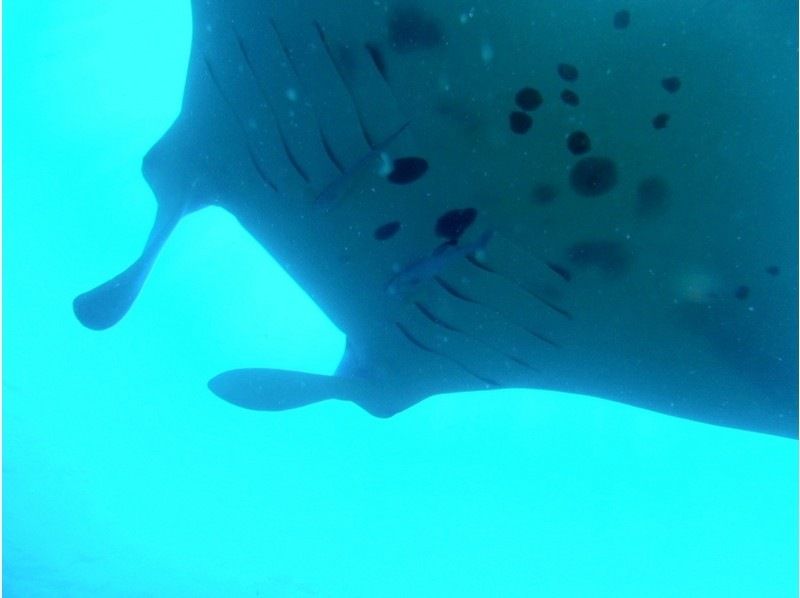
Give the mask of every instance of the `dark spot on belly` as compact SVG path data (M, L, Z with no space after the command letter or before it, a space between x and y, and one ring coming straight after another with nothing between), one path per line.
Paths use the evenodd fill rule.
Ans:
M425 159L418 157L404 157L393 160L393 169L387 177L387 179L394 184L408 184L417 180L423 176L428 169L428 164Z
M476 218L477 214L477 210L473 208L467 208L463 209L456 209L443 213L437 220L435 231L436 235L456 243L463 233L472 225Z
M630 12L624 9L616 12L613 19L613 25L615 29L626 29L630 24Z
M543 100L540 92L535 89L528 87L523 87L515 94L515 103L521 110L530 111L537 109L541 105Z
M572 82L577 80L579 74L577 68L573 65L565 63L562 63L557 66L557 71L560 77L565 81Z
M745 285L740 285L735 289L734 295L737 299L742 300L747 299L750 293L750 288Z
M602 195L610 191L617 184L617 172L615 163L610 159L602 157L584 157L574 164L570 173L570 184L574 191L581 196L594 197Z
M666 128L670 117L667 113L658 113L652 120L652 124L655 129L662 129Z
M381 241L389 239L395 235L400 230L401 226L399 221L391 221L380 226L376 228L373 234L374 238Z
M573 90L566 89L561 92L560 97L564 103L570 106L578 106L580 102L579 96Z
M779 267L775 265L771 265L766 268L765 271L772 276L778 276L780 273L780 269Z
M636 194L636 212L639 217L651 217L663 213L667 206L669 195L669 188L665 180L659 177L653 176L642 180L637 187Z
M589 152L591 148L591 142L589 137L584 131L576 131L569 134L567 138L567 147L570 152L575 155L580 155Z
M616 241L600 240L579 242L572 245L567 249L567 256L570 262L575 266L582 269L595 268L599 270L608 277L618 277L628 272L632 260L632 256L628 249L620 242Z
M531 117L524 112L518 111L512 111L509 116L509 125L513 133L518 134L525 134L531 127L533 122Z
M670 76L662 79L661 84L666 91L670 93L676 93L680 89L681 85L681 81L678 77L674 76Z
M534 187L532 191L533 200L540 204L548 204L553 202L558 195L558 190L554 185L548 184L539 184Z
M384 80L388 80L388 72L386 62L382 52L378 45L373 43L366 43L365 47L371 58L374 65Z
M444 35L440 22L427 14L417 6L411 5L394 6L389 12L388 21L388 36L391 47L398 52L403 53L434 48L442 44L444 40Z

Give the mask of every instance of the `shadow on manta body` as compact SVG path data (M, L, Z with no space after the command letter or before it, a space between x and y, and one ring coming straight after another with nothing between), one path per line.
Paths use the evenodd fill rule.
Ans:
M774 131L733 125L722 115L741 113L741 97L725 91L714 77L758 78L755 67L730 66L727 31L716 35L692 21L663 21L654 7L608 13L601 5L537 13L536 35L530 36L529 3L510 1L500 16L487 1L465 15L451 2L390 5L388 13L370 2L354 2L348 19L331 2L307 2L300 8L263 0L193 2L193 42L183 106L174 124L144 158L143 173L158 200L157 218L141 255L125 272L74 300L75 314L86 327L102 330L116 323L129 309L169 234L185 214L212 204L228 210L278 260L348 338L346 353L334 376L266 369L225 371L208 383L212 391L234 404L257 410L283 410L331 398L350 399L376 416L390 416L436 393L510 387L542 388L589 394L699 421L797 437L796 239L794 195L797 155L769 146L763 155L788 154L771 179L738 152L745 143L794 145L779 118ZM574 38L569 61L559 56L559 38L572 27L588 29ZM774 109L750 101L751 123L774 121ZM696 65L684 61L702 43L721 45ZM655 29L679 50L667 56L653 37Z

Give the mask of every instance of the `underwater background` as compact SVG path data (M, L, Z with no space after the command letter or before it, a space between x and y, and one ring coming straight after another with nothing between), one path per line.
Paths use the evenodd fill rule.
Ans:
M7 597L116 596L388 596L731 596L788 597L797 595L797 441L695 423L589 397L513 390L438 396L388 420L375 419L351 403L329 401L282 413L256 413L235 407L211 395L204 383L221 371L250 364L331 374L342 356L345 337L232 217L214 207L189 216L171 237L136 304L120 324L100 334L83 328L72 314L72 298L102 281L137 254L153 219L156 203L140 172L141 158L172 122L179 108L190 44L191 20L189 0L118 2L92 0L8 0L4 5L3 243L3 592Z

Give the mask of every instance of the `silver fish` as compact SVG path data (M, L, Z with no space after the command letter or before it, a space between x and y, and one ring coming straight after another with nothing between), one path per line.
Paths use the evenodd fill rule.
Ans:
M408 126L410 122L405 122L398 129L372 148L325 187L317 196L315 200L315 207L324 210L329 210L339 202L356 176L357 176L375 162L389 146Z
M459 259L477 254L485 250L493 235L493 231L487 230L474 242L461 246L448 243L441 246L429 256L415 261L402 268L391 280L387 286L387 292L391 295L403 294L423 283L431 280L445 270L448 265Z

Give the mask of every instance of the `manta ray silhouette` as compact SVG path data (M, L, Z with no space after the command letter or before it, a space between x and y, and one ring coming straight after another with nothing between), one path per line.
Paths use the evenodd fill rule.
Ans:
M729 61L731 36L662 15L652 6L609 7L606 3L550 10L513 0L498 14L492 1L479 1L466 13L452 0L416 4L351 1L346 11L330 1L207 0L193 2L193 40L183 105L177 120L143 159L143 172L159 203L155 223L139 258L124 272L74 300L74 312L85 326L99 330L114 325L131 306L166 239L184 215L212 204L230 211L347 335L347 350L334 376L267 369L242 369L222 373L208 383L224 400L253 410L282 410L332 398L351 400L376 416L390 416L435 393L511 387L540 388L588 394L695 420L787 436L797 436L796 207L794 197L797 157L789 154L780 177L753 166L752 146L767 160L793 146L791 130L746 128L728 117L749 111L749 123L771 122L766 109L725 87L732 81L758 80L759 68ZM696 50L711 43L720 45L716 54Z

